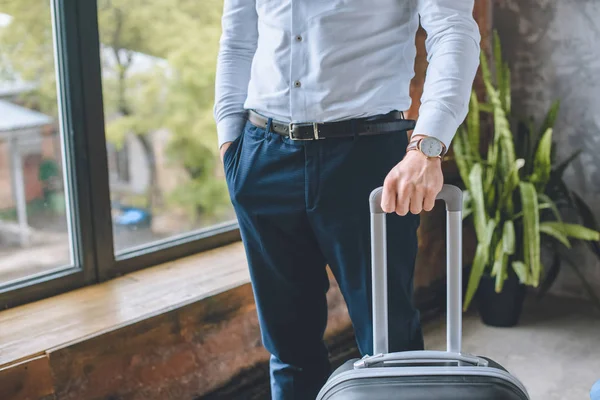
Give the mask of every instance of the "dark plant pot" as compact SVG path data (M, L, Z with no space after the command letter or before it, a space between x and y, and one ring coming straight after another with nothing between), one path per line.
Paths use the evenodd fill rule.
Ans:
M488 274L484 274L481 279L477 294L477 305L480 316L485 325L497 327L511 327L517 325L521 314L526 293L526 286L521 284L517 276L512 272L504 283L502 292L496 294L495 287L495 278Z

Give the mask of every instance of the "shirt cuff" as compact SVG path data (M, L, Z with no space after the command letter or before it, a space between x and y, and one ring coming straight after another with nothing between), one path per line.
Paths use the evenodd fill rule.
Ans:
M426 135L436 138L442 142L448 150L458 128L455 117L450 113L434 106L425 106L420 107L418 118L412 135Z
M241 135L246 123L247 119L246 114L241 114L237 115L231 115L224 118L217 123L218 145L220 149L223 144L227 142L231 142L238 138Z

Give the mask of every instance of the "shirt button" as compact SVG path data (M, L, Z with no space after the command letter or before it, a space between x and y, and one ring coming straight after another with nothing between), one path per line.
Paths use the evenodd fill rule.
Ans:
M297 35L295 38L295 40L299 42L303 40L301 39L303 39L301 35Z
M294 84L295 87L297 88L301 87L301 82L299 81L295 81Z

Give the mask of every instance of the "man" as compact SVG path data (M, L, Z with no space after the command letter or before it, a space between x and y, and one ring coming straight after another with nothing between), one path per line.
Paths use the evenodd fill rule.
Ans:
M469 97L479 58L479 30L472 16L474 0L224 0L223 29L217 66L215 116L226 178L247 255L264 345L270 353L272 399L313 399L331 372L323 336L327 319L326 292L328 288L326 264L331 268L345 298L361 354L372 353L370 249L368 194L375 188L384 184L383 209L388 212L389 326L391 351L423 349L423 342L418 313L411 301L419 212L431 210L443 183L440 161L467 112ZM429 64L418 122L405 120L402 112L410 107L409 89L416 54L415 37L420 20L428 35L426 44ZM406 132L413 131L410 143Z

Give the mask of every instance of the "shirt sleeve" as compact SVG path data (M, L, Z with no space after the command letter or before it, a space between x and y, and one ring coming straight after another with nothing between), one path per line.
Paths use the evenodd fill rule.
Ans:
M217 65L215 81L215 95L214 116L217 126L218 142L220 148L225 142L233 141L240 135L245 123L246 117L244 105L247 95L253 57L256 51L258 36L257 23L258 19L255 6L255 0L224 0L222 20L222 33L220 39L220 46L217 59Z
M421 24L427 33L426 45L428 65L418 118L414 131L414 135L421 134L435 137L443 142L448 148L458 128L466 117L473 83L479 65L480 43L481 38L477 24L473 17L474 0L418 0L418 10L421 20Z

